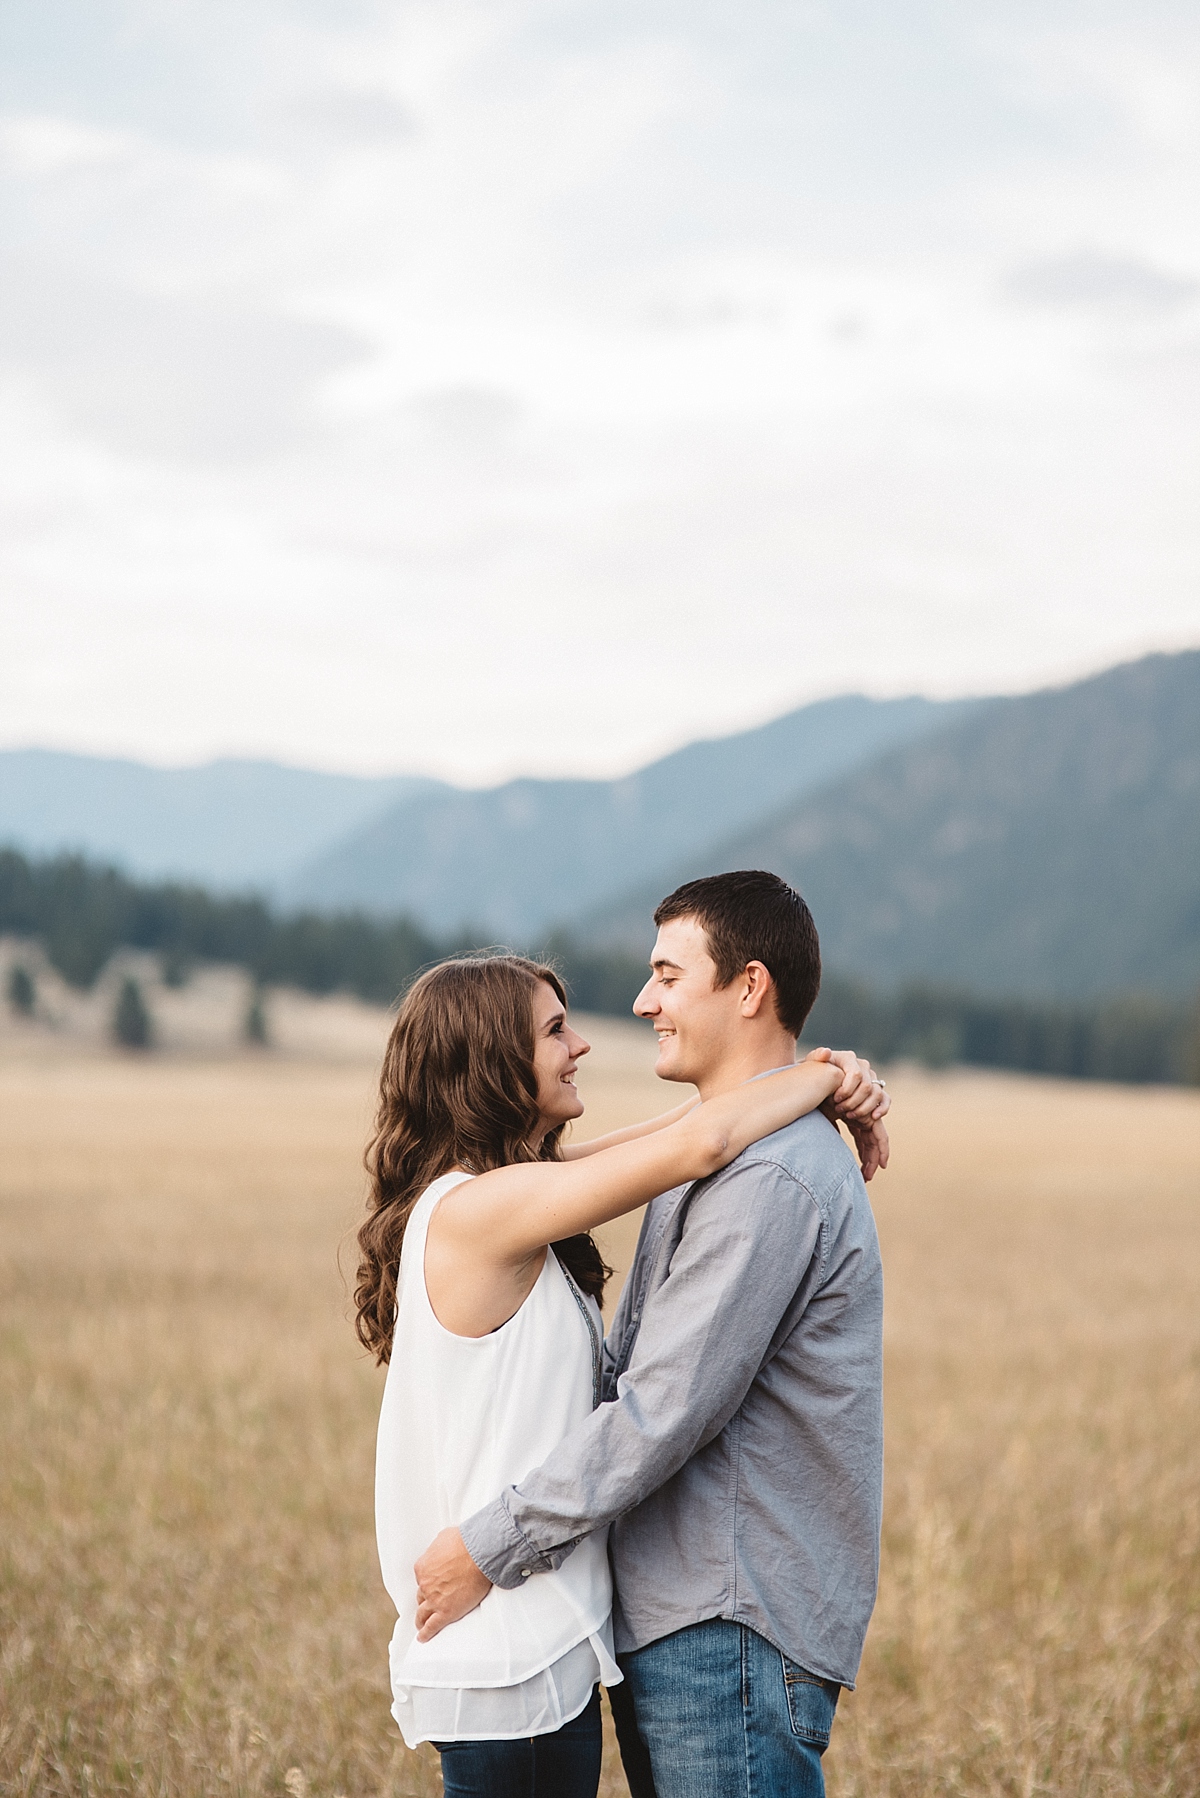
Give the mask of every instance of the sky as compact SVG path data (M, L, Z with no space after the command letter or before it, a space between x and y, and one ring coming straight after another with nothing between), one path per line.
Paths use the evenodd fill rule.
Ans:
M1136 654L1200 644L1200 9L1168 0L839 0L510 0L5 0L0 58L0 746L45 745L181 765L231 753L364 773L416 771L481 784L517 773L613 775L694 737L736 730L833 692L981 694L1062 682Z

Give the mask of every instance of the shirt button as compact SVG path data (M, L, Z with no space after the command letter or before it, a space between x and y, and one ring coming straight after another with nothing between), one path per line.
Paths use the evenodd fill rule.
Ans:
M530 1577L532 1572L531 1568L523 1568L521 1571L521 1577L526 1578Z

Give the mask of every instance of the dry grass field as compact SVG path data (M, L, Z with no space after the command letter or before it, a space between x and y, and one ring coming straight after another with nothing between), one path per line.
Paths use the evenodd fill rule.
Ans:
M0 1788L5 1794L391 1798L438 1791L435 1757L405 1753L387 1714L385 1647L392 1619L374 1565L370 1472L380 1375L356 1353L334 1255L361 1202L359 1152L372 1102L370 1065L360 1058L124 1059L29 1036L0 1050L0 1375L4 1452L0 1481ZM888 1274L888 1497L881 1596L858 1692L844 1698L827 1767L835 1798L922 1798L950 1794L1115 1798L1200 1791L1200 1094L1063 1085L1018 1078L897 1073L894 1168L874 1188ZM591 1128L662 1107L644 1040L621 1025L599 1023L588 1078ZM611 1234L610 1257L627 1255L629 1230ZM606 1792L625 1790L611 1754Z

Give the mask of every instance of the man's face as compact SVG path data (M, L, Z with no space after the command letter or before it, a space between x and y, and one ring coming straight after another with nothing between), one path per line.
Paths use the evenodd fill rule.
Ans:
M656 1072L664 1080L701 1083L709 1070L718 1064L735 1040L740 1016L741 984L736 980L723 990L714 986L716 967L710 955L704 930L693 917L666 922L660 929L651 957L652 974L633 1005L635 1014L652 1022L660 1043Z

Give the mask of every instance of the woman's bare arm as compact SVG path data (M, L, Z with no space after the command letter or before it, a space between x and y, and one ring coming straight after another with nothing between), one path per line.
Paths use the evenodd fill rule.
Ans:
M698 1097L693 1097L663 1114L620 1129L583 1143L564 1145L561 1153L565 1161L578 1160L623 1143L637 1140L671 1126L697 1107L700 1102Z
M478 1261L511 1267L525 1264L546 1245L619 1217L674 1186L716 1173L755 1141L819 1107L840 1086L842 1072L831 1062L809 1060L783 1071L750 1082L690 1109L673 1124L575 1161L517 1164L488 1172L446 1194L431 1220L430 1236Z
M839 1118L849 1123L856 1121L863 1122L885 1115L890 1103L868 1061L851 1051L814 1050L806 1060L830 1060L841 1069L843 1077L837 1092L828 1103L831 1118L835 1110ZM700 1101L694 1097L665 1113L582 1143L563 1145L562 1158L568 1161L577 1160L622 1143L636 1140L670 1126L696 1108Z
M442 1198L429 1221L424 1268L426 1290L436 1316L445 1328L462 1336L481 1337L504 1325L523 1304L543 1267L547 1245L621 1216L671 1187L718 1172L753 1142L821 1106L839 1087L843 1072L830 1061L809 1060L690 1107L674 1123L578 1160L518 1164L490 1171L457 1186Z

